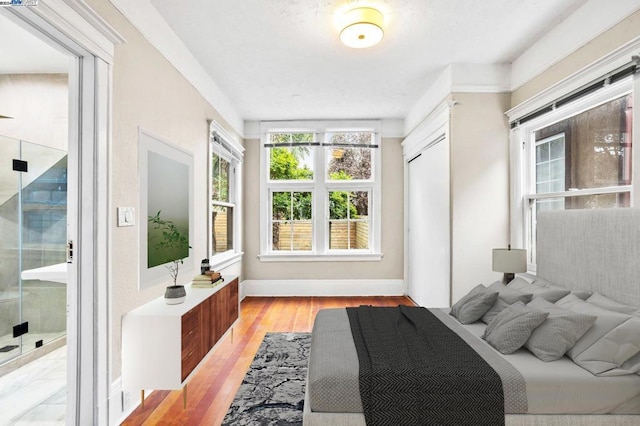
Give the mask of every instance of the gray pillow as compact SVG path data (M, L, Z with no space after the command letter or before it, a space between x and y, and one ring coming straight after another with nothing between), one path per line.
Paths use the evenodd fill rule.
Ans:
M498 293L494 291L491 291L481 284L479 284L466 295L460 299L457 303L452 306L450 314L459 320L459 322L463 324L469 324L474 322L481 318L496 301Z
M640 312L640 308L635 306L626 305L609 298L595 291L586 301L591 304L611 311L630 315L635 314Z
M482 338L501 353L506 354L512 353L524 345L534 330L543 323L549 314L545 312L525 306L522 302L516 302L500 312L486 328Z
M508 287L527 293L531 293L535 297L541 297L552 303L553 303L567 295L570 294L570 290L549 283L543 280L535 281L537 282L542 281L545 285L532 284L528 282L523 278L516 276L516 278L509 283Z
M573 295L569 295L557 302L558 306L564 307L573 311L597 316L595 323L576 343L573 348L567 351L567 355L577 364L596 375L601 376L613 376L631 374L638 372L638 364L640 360L635 357L640 351L640 317L610 311L584 301Z
M593 293L589 291L583 290L571 290L571 294L573 294L583 300L587 300Z
M496 281L488 287L489 290L498 291L498 298L491 308L482 316L482 321L488 324L506 307L516 302L520 301L526 304L531 300L533 294L527 293L523 293L522 291L511 288L503 284L500 281Z
M546 321L533 331L525 346L528 349L538 358L546 362L560 359L569 349L573 347L577 340L581 337L592 327L596 320L596 316L578 313L557 306L539 297L535 297L527 306L533 308L549 313Z

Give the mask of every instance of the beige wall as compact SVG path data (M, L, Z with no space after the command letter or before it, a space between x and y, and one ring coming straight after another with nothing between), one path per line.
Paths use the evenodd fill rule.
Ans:
M121 318L123 314L153 299L163 295L165 287L170 284L169 274L166 282L144 291L138 291L138 226L116 228L116 207L121 206L134 206L139 212L138 191L138 131L139 127L194 154L194 201L195 241L191 242L194 258L199 268L199 260L207 256L207 166L208 120L214 119L231 131L218 114L155 48L108 2L104 0L88 0L89 4L126 39L126 43L116 46L113 74L113 129L111 152L111 214L112 226L110 231L112 244L111 257L111 308L112 320L111 377L113 381L120 376L121 358ZM183 283L190 281L191 274L185 274L177 279ZM146 218L136 217L138 222Z
M382 142L382 225L381 250L384 256L380 262L261 262L258 258L260 243L260 161L260 140L246 140L245 147L244 180L245 184L244 229L244 278L253 280L302 279L403 279L403 160L400 139L384 138Z
M492 248L505 247L508 242L509 180L508 125L504 112L508 109L510 95L503 94L454 93L453 98L456 102L451 114L450 142L451 146L451 194L452 216L452 299L454 303L479 283L490 284L502 276L492 271Z
M554 84L571 75L640 35L640 11L637 11L595 39L566 57L565 59L551 67L543 73L528 82L513 92L511 99L511 107L516 106Z

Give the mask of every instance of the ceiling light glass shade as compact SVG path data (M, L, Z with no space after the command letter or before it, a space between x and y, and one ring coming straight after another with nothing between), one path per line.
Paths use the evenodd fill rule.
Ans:
M346 45L353 48L365 48L373 46L380 42L384 36L384 32L382 28L383 18L382 13L375 9L366 7L352 9L344 15L344 23L345 25L340 34L340 40Z

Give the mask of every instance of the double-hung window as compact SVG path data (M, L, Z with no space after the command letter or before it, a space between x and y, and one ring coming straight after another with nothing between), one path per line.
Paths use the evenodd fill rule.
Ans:
M634 159L632 154L634 79L632 74L611 84L607 80L604 84L589 88L589 94L565 101L561 98L542 113L523 123L512 123L512 147L521 146L522 152L514 157L520 160L515 162L520 175L515 177L515 194L521 194L523 247L528 249L529 269L535 271L536 257L536 220L538 212L548 210L611 208L632 207Z
M262 183L261 260L379 260L381 256L379 240L380 228L380 191L379 126L377 122L337 123L309 122L279 123L262 123Z
M210 150L210 179L209 183L210 189L209 220L209 251L210 263L217 268L225 267L225 262L233 261L241 255L239 240L239 206L241 185L240 180L240 169L242 162L242 147L236 142L219 126L213 121L211 126L209 146Z

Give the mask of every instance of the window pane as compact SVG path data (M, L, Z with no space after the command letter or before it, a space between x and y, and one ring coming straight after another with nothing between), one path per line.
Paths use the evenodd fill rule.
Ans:
M366 180L371 178L371 148L334 147L327 150L328 154L328 176L329 180Z
M292 240L292 246L294 251L307 251L311 250L312 246L312 237L313 227L311 221L300 221L298 222L294 222L292 229L293 231Z
M565 144L564 135L560 137L551 141L550 144L550 160L559 159L564 159L565 155Z
M368 208L369 204L368 195L369 195L368 191L357 191L351 193L351 203L355 206L356 210L356 216L351 216L354 218L362 218L362 216L368 216L369 212Z
M550 192L549 182L544 182L542 183L537 183L536 186L536 193L540 194L542 193L546 193Z
M550 166L549 174L550 180L558 179L564 177L565 165L565 163L564 158L556 160L552 160L549 164Z
M337 249L349 249L348 221L329 221L329 230L330 234L329 243L329 248L334 250Z
M622 193L601 194L559 198L545 199L536 201L536 211L555 210L586 209L603 208L623 208L630 207L630 192L624 192Z
M292 195L292 210L293 219L298 220L310 220L312 217L311 192L294 192Z
M541 144L536 147L536 162L539 163L545 162L549 161L549 145L547 144Z
M368 220L356 221L329 221L329 228L330 235L329 242L329 248L333 250L358 249L368 249L369 233L369 225Z
M312 247L313 226L311 221L285 221L283 222L274 222L272 225L272 249L275 251L309 251Z
M536 193L545 193L565 190L565 154L564 133L559 133L536 142L536 167L535 171Z
M564 151L564 165L566 180L566 188L586 189L625 185L631 185L632 175L632 95L628 94L539 130L535 132L535 139L538 143L554 135L562 134L563 138L550 141L548 149L545 144L536 146L536 165L545 162L545 152L549 150L549 160L560 160ZM550 179L559 179L553 164ZM540 175L536 182L549 179Z
M368 220L364 221L356 221L351 224L354 233L352 241L353 247L351 248L358 249L368 249L369 233L369 224Z
M327 132L326 135L327 143L333 144L370 145L373 143L373 132Z
M212 228L213 229L212 236L212 243L213 254L219 253L233 249L233 207L230 207L214 205L213 207Z
M276 147L270 148L270 180L313 180L313 164L314 148L307 144L314 142L314 133L269 133L269 144L300 144L300 146L284 147Z
M329 219L345 219L349 218L350 209L352 214L356 215L356 210L354 206L349 202L349 191L329 191Z
M549 164L548 162L536 165L536 182L546 182L550 180L549 169Z
M310 143L314 142L314 133L269 133L269 144L295 143Z
M291 220L291 207L292 203L291 196L291 192L274 192L272 196L272 220Z
M338 132L326 134L327 143L331 144L346 145L353 145L353 147L349 146L339 146L331 147L327 148L328 180L356 180L371 179L371 174L372 148L357 145L371 145L373 141L373 132Z
M228 161L215 154L212 154L212 201L222 201L229 202L229 171L230 165Z
M329 248L333 250L364 249L369 249L369 234L368 201L369 191L329 191L330 207L329 234Z
M565 180L563 179L557 179L550 182L548 192L561 192L565 191Z
M274 192L272 198L272 250L296 251L301 250L311 250L313 238L312 209L312 192L298 192L288 191L286 192Z

